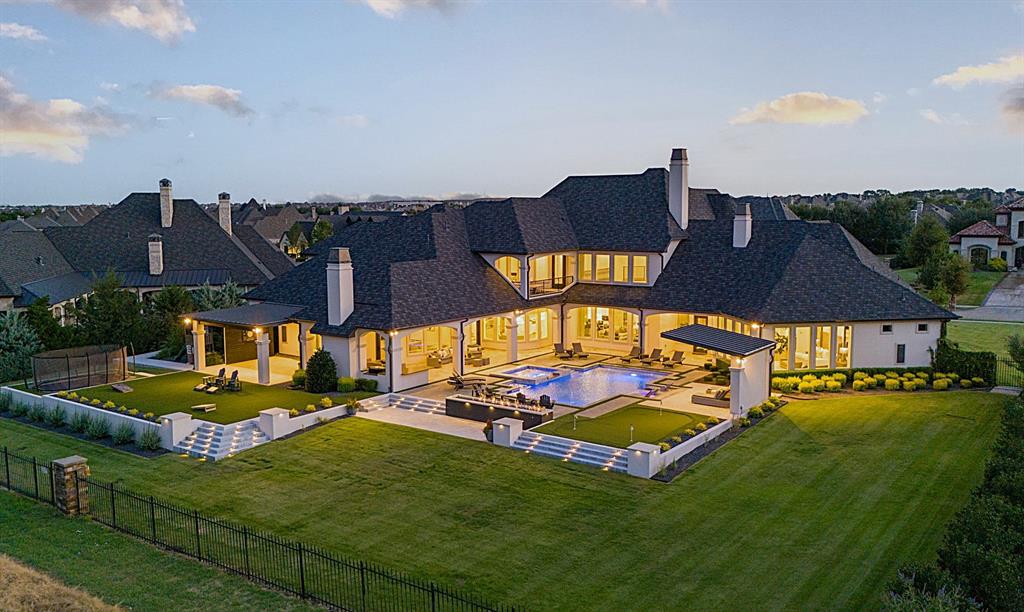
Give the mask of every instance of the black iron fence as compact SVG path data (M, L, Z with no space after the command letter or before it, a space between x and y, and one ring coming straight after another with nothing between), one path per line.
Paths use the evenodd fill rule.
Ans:
M206 516L201 513L90 478L85 484L88 491L88 508L78 508L100 523L175 552L209 563L257 582L336 609L358 611L515 612L515 607L490 604L467 594L381 567L372 563L346 558L300 542L291 541L261 530ZM8 489L56 506L54 472L52 465L12 453L5 447L0 454L0 483ZM75 477L76 488L83 484Z
M39 462L35 458L21 456L11 452L5 447L0 454L1 463L0 481L8 490L15 491L51 505L55 504L53 468L49 462Z
M1011 359L1005 358L997 358L996 363L996 383L1000 385L1024 388L1024 372L1017 368L1015 364Z

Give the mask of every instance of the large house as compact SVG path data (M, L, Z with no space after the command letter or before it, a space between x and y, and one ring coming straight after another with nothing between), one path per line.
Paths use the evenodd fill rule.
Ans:
M770 367L778 371L834 368L927 366L944 323L956 316L916 293L838 224L800 221L774 199L741 204L716 190L689 187L687 150L674 149L669 169L654 168L632 175L570 176L541 197L480 201L462 209L439 204L422 213L381 222L355 224L310 248L312 258L247 294L254 304L224 311L196 313L192 321L197 369L205 368L205 352L216 349L229 363L257 359L260 382L267 383L303 364L314 349L321 346L332 354L342 376L375 378L382 390L398 391L444 379L453 371L464 373L551 352L554 344L580 343L585 350L614 354L661 349L699 353L702 348L672 341L663 334L692 322L774 342Z
M88 294L95 278L111 271L117 274L124 286L142 297L172 284L193 289L206 284L221 286L230 281L249 290L294 268L288 258L247 226L234 227L231 222L230 197L221 193L219 221L208 216L193 199L173 199L171 180L163 179L158 192L132 193L118 204L105 209L81 225L54 226L37 229L25 224L14 224L0 231L0 312L25 308L39 298L46 298L56 316L63 317L69 304Z
M995 211L995 224L988 221L980 221L954 234L949 241L951 251L958 253L975 264L985 264L989 259L1000 258L1007 262L1009 269L1024 268L1024 198L1014 202L997 207Z

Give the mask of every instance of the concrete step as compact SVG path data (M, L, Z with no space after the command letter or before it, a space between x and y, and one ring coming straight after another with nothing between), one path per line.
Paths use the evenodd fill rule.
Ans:
M574 440L555 436L524 432L522 436L513 444L513 448L531 453L599 468L605 470L620 472L624 473L628 471L628 458L625 450L607 446Z

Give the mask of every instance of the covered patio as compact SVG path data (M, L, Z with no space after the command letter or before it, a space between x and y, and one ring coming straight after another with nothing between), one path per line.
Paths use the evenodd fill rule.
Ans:
M194 370L215 375L223 367L229 376L236 369L242 381L266 385L278 384L290 381L292 373L299 368L304 368L309 355L318 348L319 338L309 333L314 323L294 317L304 307L284 304L251 304L232 308L191 313L183 320L193 333L189 356Z

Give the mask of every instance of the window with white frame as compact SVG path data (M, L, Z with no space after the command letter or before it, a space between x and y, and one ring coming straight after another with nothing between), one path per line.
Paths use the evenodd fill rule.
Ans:
M929 325L926 323L918 323L917 326L917 333L927 333L929 330Z
M891 324L882 324L881 327L881 334L892 334L893 332L893 325Z

